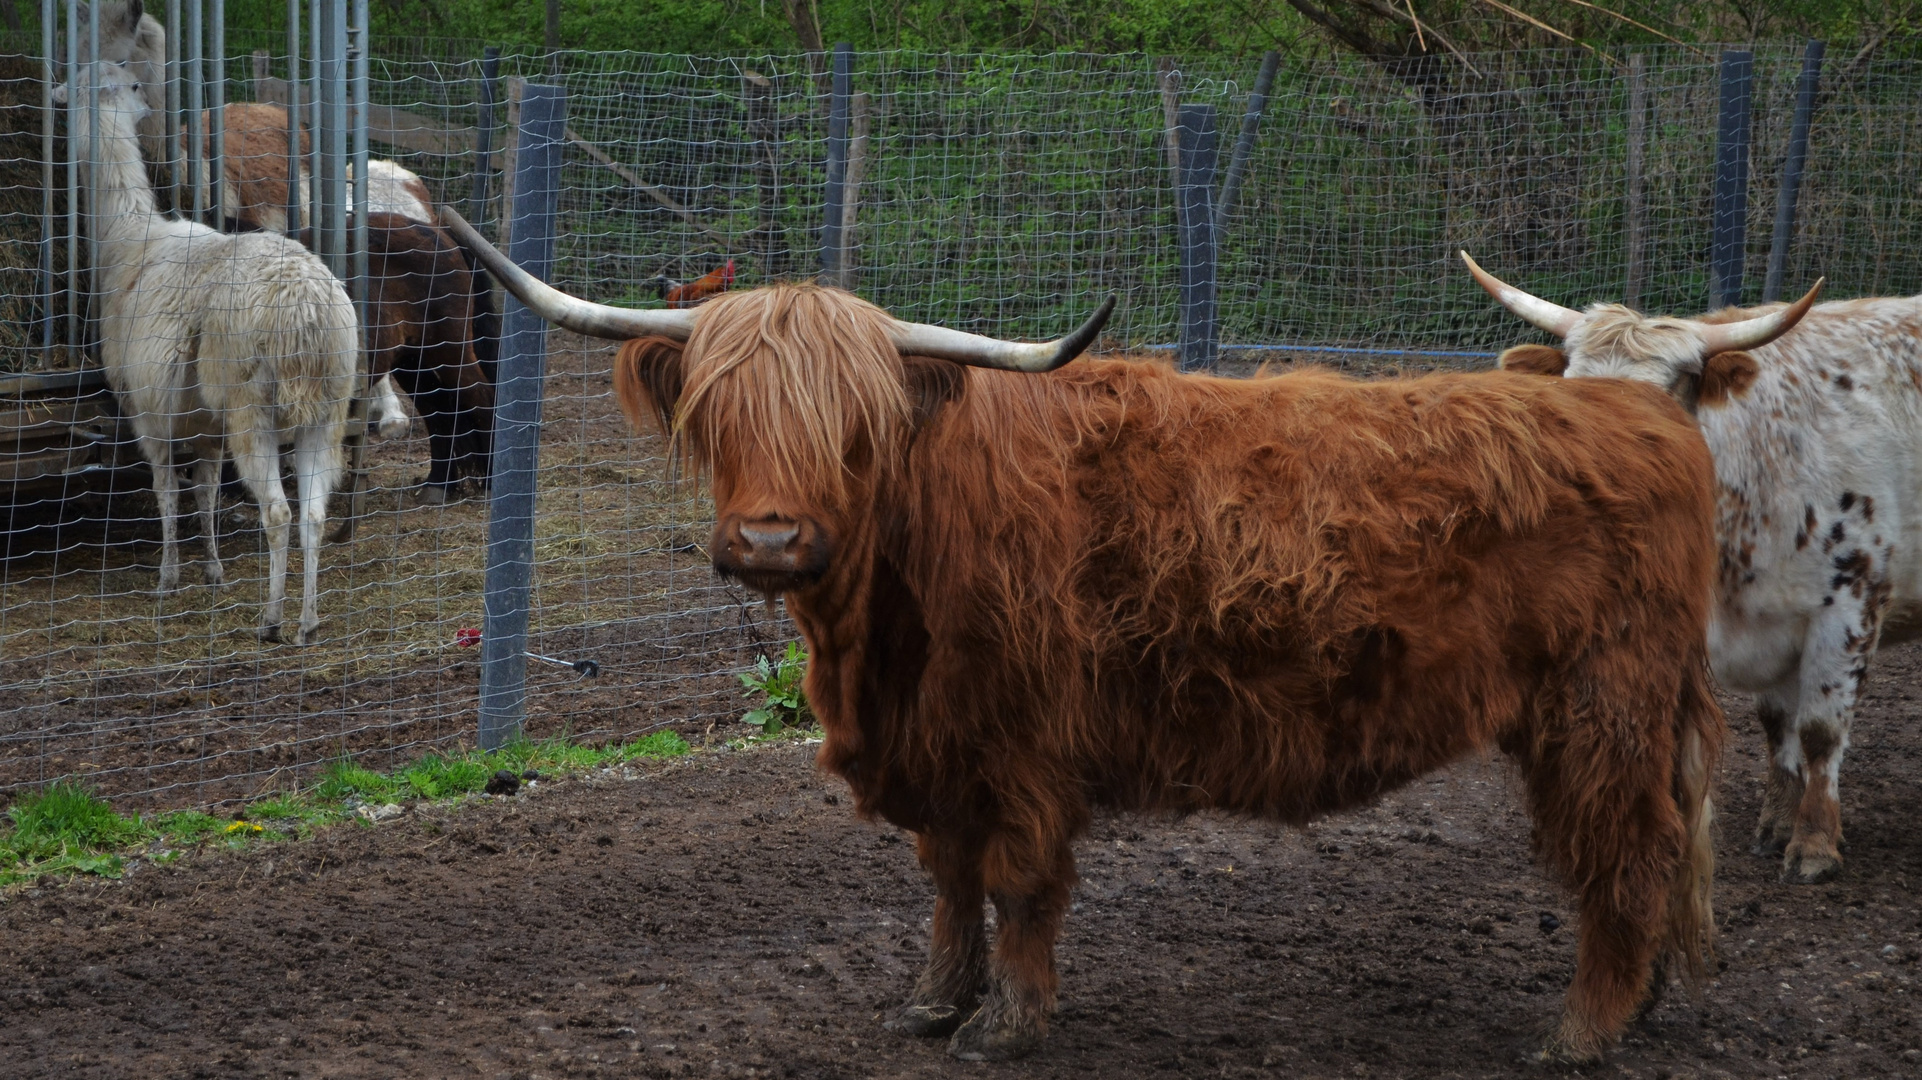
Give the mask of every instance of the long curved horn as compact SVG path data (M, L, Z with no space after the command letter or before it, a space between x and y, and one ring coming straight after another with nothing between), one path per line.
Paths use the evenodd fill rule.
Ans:
M1484 270L1463 250L1458 253L1477 283L1505 308L1525 321L1546 332L1565 338L1582 317L1580 313L1534 296L1506 284Z
M1116 306L1116 297L1111 294L1097 311L1072 333L1054 341L1042 343L1015 343L932 325L896 321L893 337L901 354L935 357L971 366L1032 373L1052 371L1075 359L1094 341Z
M1824 286L1826 277L1819 279L1803 297L1792 305L1781 310L1738 322L1703 326L1704 358L1723 352L1757 348L1787 333L1808 313Z
M565 294L536 279L499 252L450 206L439 207L440 222L526 307L545 320L587 336L620 340L657 335L680 341L686 341L695 326L695 310L633 310L592 303Z
M622 340L654 334L685 342L692 333L697 312L690 310L632 310L597 304L572 297L537 280L499 252L450 206L439 207L441 223L530 310L550 322L589 336ZM1067 337L1044 343L1015 343L932 325L894 321L891 334L901 354L929 356L973 366L1027 372L1049 372L1074 359L1093 342L1117 305L1112 294L1095 314Z

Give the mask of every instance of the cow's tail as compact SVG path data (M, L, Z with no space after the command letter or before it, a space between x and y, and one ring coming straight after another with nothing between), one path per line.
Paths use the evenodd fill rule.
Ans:
M1674 768L1674 795L1685 826L1685 848L1671 886L1660 963L1661 969L1680 975L1692 992L1706 983L1713 958L1712 878L1714 872L1712 778L1726 732L1726 720L1712 693L1707 664L1697 664L1683 691L1676 718L1677 733Z

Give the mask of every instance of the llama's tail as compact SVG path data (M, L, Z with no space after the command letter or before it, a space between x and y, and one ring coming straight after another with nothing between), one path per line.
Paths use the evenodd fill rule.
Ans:
M1706 982L1713 957L1712 881L1714 872L1712 778L1726 732L1726 720L1712 693L1707 664L1697 664L1682 692L1676 715L1677 735L1674 768L1674 796L1685 825L1685 849L1671 886L1660 958L1660 968L1679 974L1692 992Z

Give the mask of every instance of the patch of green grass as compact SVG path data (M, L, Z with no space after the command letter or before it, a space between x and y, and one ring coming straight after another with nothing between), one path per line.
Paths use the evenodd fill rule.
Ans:
M186 847L219 833L229 822L203 812L192 810L182 810L156 815L151 823L161 841L171 847Z
M82 785L63 781L16 801L7 814L11 827L0 835L0 886L31 880L47 874L90 873L117 878L124 867L117 850L153 836L151 829L139 820L124 817Z
M328 764L311 790L284 792L249 804L239 819L223 818L195 810L178 810L141 817L125 817L82 785L63 782L18 799L0 822L0 887L80 873L117 877L124 871L126 858L137 855L164 865L197 846L243 847L253 842L308 835L317 827L349 817L350 801L377 805L412 798L438 801L479 792L496 771L564 773L631 761L669 758L691 753L691 746L675 732L661 731L626 743L590 746L563 738L520 741L492 752L434 753L391 773L381 773L341 760Z
M493 771L484 758L476 756L448 757L437 754L431 754L402 771L399 776L405 794L433 800L482 791Z
M402 785L397 779L353 764L343 759L334 761L324 768L321 779L313 792L315 797L328 802L342 802L349 798L356 798L368 802L390 802L400 794Z
M693 749L678 733L671 731L660 731L613 749L611 760L622 762L638 759L666 758L686 755Z

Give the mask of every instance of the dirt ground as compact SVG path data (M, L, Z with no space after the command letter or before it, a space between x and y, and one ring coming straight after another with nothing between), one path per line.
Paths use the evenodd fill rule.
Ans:
M413 484L427 469L425 427L417 419L412 437L369 445L366 513L351 540L322 550L322 642L304 649L255 639L266 560L251 500L229 492L221 548L229 584L205 586L198 563L184 568L182 592L156 599L159 523L145 472L132 476L135 490L75 499L33 526L0 533L0 796L75 775L130 809L168 808L254 798L313 780L320 767L346 753L377 769L474 742L479 652L454 645L459 628L482 626L488 504L478 495L440 505L424 502ZM530 647L548 656L595 660L602 674L592 681L535 661L529 668L528 735L628 739L667 725L693 737L738 715L742 689L733 676L791 633L746 591L717 581L704 555L708 509L698 486L671 481L661 438L630 432L611 396L610 349L555 335L544 418ZM188 518L182 558L203 558L197 520ZM300 557L293 556L290 611L297 611Z
M416 811L388 825L341 827L314 841L137 870L124 880L38 888L0 903L0 1072L9 1077L990 1077L1922 1077L1922 832L1913 827L1922 739L1913 704L1922 650L1910 645L1881 657L1844 772L1848 867L1839 882L1811 888L1776 883L1775 864L1745 853L1761 776L1753 710L1731 707L1738 736L1724 765L1718 899L1722 970L1699 1004L1673 993L1598 1067L1574 1071L1527 1063L1571 976L1574 928L1569 903L1532 868L1508 770L1498 762L1470 761L1407 788L1376 808L1297 832L1234 819L1104 819L1078 848L1082 877L1060 951L1064 991L1052 1036L1037 1057L1009 1066L961 1065L941 1045L887 1034L879 1019L907 993L924 951L932 896L901 833L853 819L843 785L812 770L808 747L709 754L630 778L606 776L544 784L522 798Z

